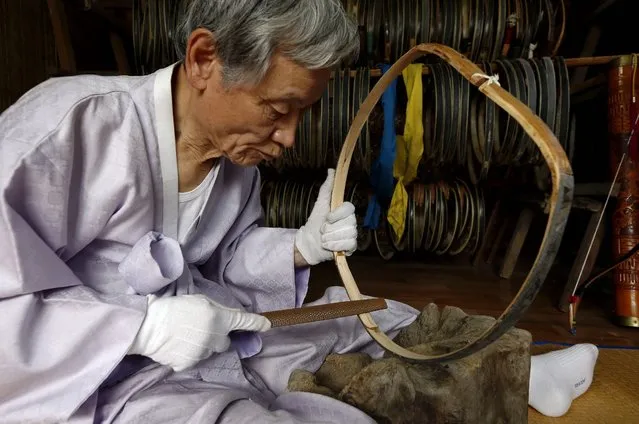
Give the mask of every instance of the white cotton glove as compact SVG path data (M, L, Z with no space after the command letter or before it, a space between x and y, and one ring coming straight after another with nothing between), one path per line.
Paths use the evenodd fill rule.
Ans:
M333 252L343 252L347 255L351 255L357 247L357 224L354 205L349 202L345 202L333 211L330 211L330 204L335 174L334 169L329 169L327 178L320 188L318 197L308 220L304 226L299 229L296 235L295 242L297 249L310 266L333 259Z
M150 294L147 298L148 304L147 313L129 353L146 356L161 364L169 366L175 371L182 371L191 367L215 353L225 352L230 346L229 333L234 330L265 331L271 328L271 323L266 317L221 306L204 295L189 295L170 297L158 297Z

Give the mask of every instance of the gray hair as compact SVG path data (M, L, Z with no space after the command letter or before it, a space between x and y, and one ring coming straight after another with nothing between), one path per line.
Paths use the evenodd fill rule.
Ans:
M184 60L188 38L196 28L205 28L213 33L216 51L222 62L224 83L231 85L241 83L257 84L263 79L269 68L272 56L277 50L289 59L308 69L330 68L359 55L359 38L357 24L345 11L340 0L189 0L176 29L175 43L179 60Z

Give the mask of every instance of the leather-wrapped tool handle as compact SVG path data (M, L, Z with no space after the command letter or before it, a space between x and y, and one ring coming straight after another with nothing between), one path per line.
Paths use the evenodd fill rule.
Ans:
M333 319L361 314L386 309L387 305L385 300L376 298L354 301L338 302L320 305L311 306L307 306L299 308L265 312L260 314L270 320L273 328L277 327L288 326Z

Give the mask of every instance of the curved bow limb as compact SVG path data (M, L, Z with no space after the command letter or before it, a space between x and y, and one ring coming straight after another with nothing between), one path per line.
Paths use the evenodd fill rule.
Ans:
M330 207L336 208L343 202L347 176L352 155L359 135L372 110L389 84L401 74L402 70L416 59L427 54L434 54L443 59L518 122L540 150L551 173L552 187L547 226L537 257L527 277L511 303L489 329L460 349L445 354L430 356L416 353L398 345L379 329L372 316L368 313L357 315L367 331L376 342L386 350L409 361L422 362L440 362L458 359L471 355L492 343L516 325L536 297L546 278L556 256L566 225L572 202L574 183L571 166L565 152L548 126L525 105L493 80L482 75L481 69L452 48L439 44L419 44L400 58L377 82L355 116L342 148L336 167L335 180ZM335 253L335 262L350 300L361 300L362 296L348 265L345 254Z

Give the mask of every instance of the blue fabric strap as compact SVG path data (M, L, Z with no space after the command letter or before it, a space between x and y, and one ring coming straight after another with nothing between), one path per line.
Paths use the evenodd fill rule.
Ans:
M393 175L393 167L395 159L396 143L395 123L396 107L396 96L397 80L395 79L389 85L383 94L381 99L383 107L384 119L383 136L379 156L372 166L370 180L374 193L370 200L367 211L364 223L365 228L377 229L380 219L382 207L387 207L392 197L394 184ZM379 65L382 75L390 69L390 65L386 64Z

